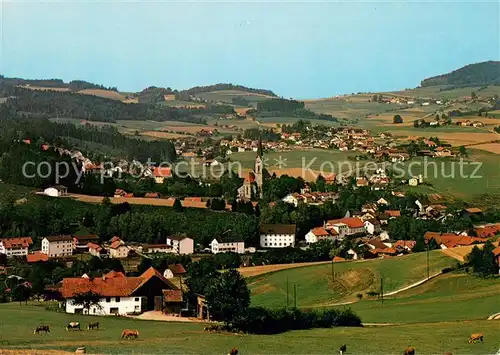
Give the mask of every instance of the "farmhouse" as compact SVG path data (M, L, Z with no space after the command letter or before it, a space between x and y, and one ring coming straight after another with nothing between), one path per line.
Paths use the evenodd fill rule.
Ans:
M273 248L293 247L295 243L296 225L292 224L264 224L261 226L260 237L260 247Z
M332 230L327 230L323 227L317 227L312 229L305 235L305 239L308 244L316 243L317 242L323 240L334 240L338 234L335 230L331 229Z
M49 187L45 189L44 190L44 194L48 196L55 197L67 196L67 187L61 185L57 185L55 186Z
M8 238L0 239L0 254L4 254L8 257L13 256L19 256L28 255L28 250L29 246L33 243L31 237L20 237L18 238Z
M87 235L85 236L74 236L73 239L73 249L77 252L84 252L88 251L88 244L91 243L98 243L100 238L96 235Z
M165 178L169 178L172 176L171 169L170 167L154 167L152 174L157 184L163 184Z
M173 236L169 236L166 241L168 245L172 247L172 252L174 253L183 255L184 254L192 254L194 251L194 240L184 235L175 235Z
M162 301L165 290L177 290L176 286L161 275L158 271L151 267L138 277L126 277L123 273L114 271L97 278L82 277L64 278L60 290L62 298L65 300L65 311L68 313L99 315L124 315L143 312L147 310L162 310L163 306ZM75 303L75 299L78 295L90 292L95 293L101 297L98 306L94 305L84 310L82 305ZM176 303L181 303L182 299ZM155 301L159 298L160 302Z
M107 248L109 255L109 257L114 258L126 258L128 255L129 249L125 244L120 238L115 236L111 239L111 243Z
M100 245L93 243L88 243L88 250L90 255L100 257L106 255L107 253L106 249L102 248Z
M377 220L373 218L365 221L364 220L364 224L366 231L370 234L374 234L379 233L381 229L380 226L380 222Z
M50 258L59 257L69 256L73 254L73 250L74 242L73 237L69 235L62 235L58 236L52 236L43 238L41 244L41 252L45 254Z

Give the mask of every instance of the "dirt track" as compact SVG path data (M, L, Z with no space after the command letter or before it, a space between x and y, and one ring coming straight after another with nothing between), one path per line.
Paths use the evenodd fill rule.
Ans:
M272 272L300 267L307 266L319 265L321 264L330 263L330 261L323 261L321 262L309 262L289 264L280 264L257 266L245 267L236 269L245 277L249 277L256 276Z

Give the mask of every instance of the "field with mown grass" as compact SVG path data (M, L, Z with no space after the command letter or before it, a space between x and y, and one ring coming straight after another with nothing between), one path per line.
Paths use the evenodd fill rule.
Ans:
M45 310L43 306L26 306L16 303L0 304L0 349L32 349L45 350L54 349L72 352L79 346L85 346L88 354L227 354L231 348L235 347L243 354L315 354L336 353L341 344L348 344L348 353L355 354L401 354L407 346L414 346L417 352L425 354L450 352L462 354L495 353L498 349L498 321L448 322L413 324L375 327L319 329L292 331L276 335L253 335L209 334L203 331L204 324L173 323L137 320L124 318L71 315ZM88 322L99 320L103 329L96 331L67 332L63 327L70 321L80 321L85 327ZM126 328L138 329L140 333L139 340L120 340L121 331ZM466 343L470 334L480 332L485 334L484 343L472 344ZM40 324L48 324L51 328L51 334L33 335L33 328Z
M333 264L333 272L336 280L332 280L332 264L323 264L279 271L254 277L247 279L252 295L252 305L277 308L286 306L287 300L287 279L288 281L288 298L291 306L294 301L294 283L296 288L297 307L323 307L345 302L355 301L358 293L365 295L369 291L379 292L382 276L384 293L388 293L405 287L426 278L427 274L426 261L427 253L417 253L395 258L339 262ZM436 274L444 268L456 265L457 261L444 255L439 251L430 251L429 256L429 270L430 275Z
M481 278L463 273L454 272L439 276L419 286L386 298L383 303L379 300L363 300L349 306L367 323L417 323L451 321L471 321L485 320L491 315L500 312L500 277ZM500 332L500 321L497 326Z

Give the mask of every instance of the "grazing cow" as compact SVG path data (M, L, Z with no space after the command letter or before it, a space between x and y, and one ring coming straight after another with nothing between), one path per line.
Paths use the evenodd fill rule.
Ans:
M472 334L468 342L471 343L475 343L480 340L482 343L483 341L483 336L485 336L481 333L476 333L478 334Z
M89 330L95 329L99 329L99 322L90 322L87 328Z
M70 322L66 327L66 329L67 331L72 330L81 330L80 325L80 323L78 322Z
M413 347L409 347L405 349L404 354L405 355L415 355L415 349Z
M41 325L37 327L36 327L33 334L38 334L42 332L48 333L49 331L50 333L50 329L48 325Z
M340 354L342 355L346 352L347 348L348 347L344 344L342 345L341 346L339 350Z
M228 355L237 355L238 353L238 349L234 348L233 347Z
M127 339L133 338L136 339L139 337L139 331L137 330L125 329L124 331L123 329L122 336L120 337Z

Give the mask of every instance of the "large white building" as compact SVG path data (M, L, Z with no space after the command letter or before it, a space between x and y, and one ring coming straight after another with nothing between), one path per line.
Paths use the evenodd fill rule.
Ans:
M211 252L215 254L220 253L229 252L233 252L241 254L245 254L245 245L244 241L224 241L220 239L214 238L216 239L213 239L210 245L211 249Z
M58 236L52 236L43 238L41 244L41 253L48 255L49 258L69 256L73 254L74 241L72 236L68 235L62 235Z
M170 245L172 248L173 253L180 254L193 254L194 252L194 241L193 239L186 236L181 235L178 235L174 236L169 236L166 241L168 245Z
M163 290L179 290L176 286L162 276L159 272L151 268L138 277L127 277L122 273L113 271L100 277L91 279L87 276L70 278L63 279L60 291L62 296L65 300L65 311L69 313L98 315L124 315L138 313L159 307L163 308L162 304L158 305L154 300L158 297L163 297ZM90 309L84 309L83 305L75 303L75 296L90 291L102 296L98 305L91 306Z
M6 238L0 239L0 254L4 254L8 257L13 256L21 256L28 255L28 251L29 247L32 243L32 239L29 237L20 237L16 238Z
M346 236L366 233L366 228L364 223L362 219L355 217L349 217L340 219L332 220L328 220L325 224L325 229L332 229L339 235L337 239L342 240Z
M260 237L260 246L264 248L275 248L294 247L295 243L296 225L292 224L264 224L261 226Z

